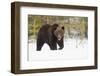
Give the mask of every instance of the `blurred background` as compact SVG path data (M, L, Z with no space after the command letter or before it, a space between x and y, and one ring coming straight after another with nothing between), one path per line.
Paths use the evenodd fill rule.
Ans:
M64 39L67 40L69 38L80 38L78 39L88 38L88 18L87 17L83 17L71 16L56 16L42 15L28 15L28 36L29 42L31 42L36 41L37 35L40 28L42 26L46 24L54 25L52 24L56 23L60 25L60 26L64 26L65 28L65 32Z

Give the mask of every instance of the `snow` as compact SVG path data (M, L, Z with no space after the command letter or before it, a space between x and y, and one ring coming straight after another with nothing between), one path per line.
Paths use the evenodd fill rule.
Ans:
M64 48L61 50L50 50L49 46L46 44L44 44L41 51L36 51L36 42L29 42L29 47L27 53L28 51L27 55L28 53L27 57L28 55L27 59L28 57L28 61L53 61L57 60L55 61L60 60L71 60L75 59L79 60L80 59L85 59L89 57L87 57L88 55L88 40L87 39L79 40L81 39L76 39L72 38L74 39L68 38L70 39L66 39L64 42Z

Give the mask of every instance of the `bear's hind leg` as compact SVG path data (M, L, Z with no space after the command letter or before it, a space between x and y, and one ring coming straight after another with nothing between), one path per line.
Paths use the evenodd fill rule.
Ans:
M37 40L37 51L41 51L42 45L43 47L44 42L43 42L39 40Z

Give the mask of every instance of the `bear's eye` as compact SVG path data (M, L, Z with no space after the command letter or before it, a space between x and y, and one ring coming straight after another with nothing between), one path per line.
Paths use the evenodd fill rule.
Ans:
M64 26L62 28L64 31Z

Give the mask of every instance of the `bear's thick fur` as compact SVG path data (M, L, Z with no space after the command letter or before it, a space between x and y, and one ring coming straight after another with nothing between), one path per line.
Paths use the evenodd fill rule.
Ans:
M37 51L40 51L44 43L47 43L49 46L51 50L57 50L57 44L58 44L60 48L58 49L62 49L64 46L63 38L64 36L64 27L62 27L57 24L52 25L46 24L47 25L43 25L40 29L37 36Z

